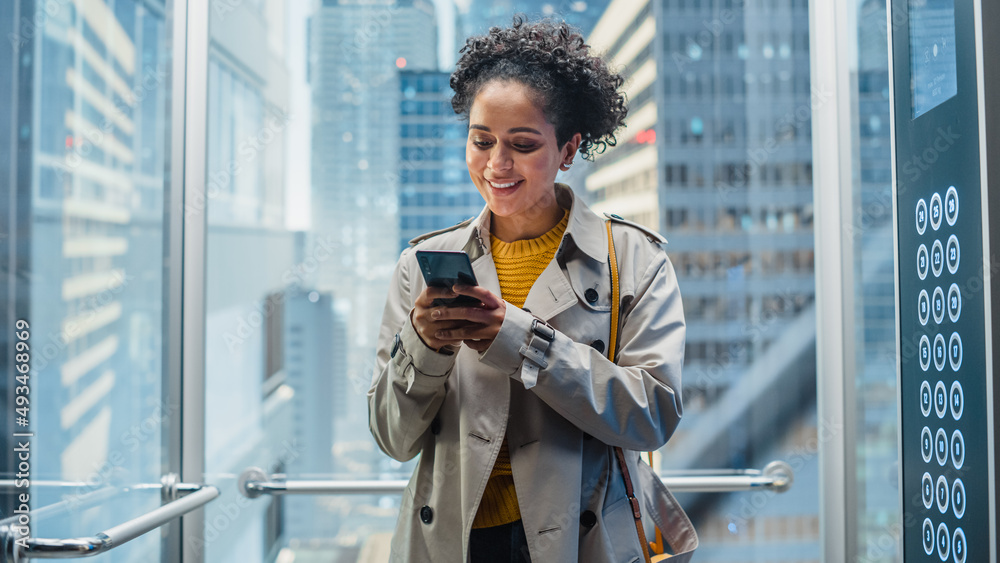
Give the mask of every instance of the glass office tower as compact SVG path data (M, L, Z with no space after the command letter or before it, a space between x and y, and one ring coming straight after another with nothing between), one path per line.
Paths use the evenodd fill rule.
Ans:
M685 418L659 459L662 469L695 469L763 465L776 458L798 457L796 473L804 488L794 497L769 498L757 507L743 495L690 497L683 500L693 509L706 546L698 556L707 561L816 561L819 553L819 502L807 489L819 479L814 443L816 434L814 349L811 113L814 100L809 81L809 24L807 2L676 1L612 2L588 39L624 74L629 107L628 125L617 145L598 157L585 179L586 191L596 210L616 214L662 232L669 241L666 249L677 271L688 328L684 370Z
M159 481L162 425L179 407L162 400L163 265L159 257L163 244L165 134L168 122L165 99L170 60L163 2L121 3L7 3L2 9L4 94L3 237L4 250L3 287L7 296L2 340L5 354L12 354L15 318L30 325L31 390L25 425L15 427L13 404L5 402L2 426L5 461L14 450L12 433L30 431L34 507L63 500L85 506L94 491L147 480ZM78 516L39 521L34 528L39 535L59 537L84 536L115 521L109 510L91 510ZM140 514L158 505L159 494L120 494L114 500L122 514ZM120 561L140 561L146 551L158 549L156 537L145 537L123 548ZM3 387L11 394L16 383L5 366ZM17 465L11 457L3 466L4 478L10 479ZM4 514L9 515L15 500L5 495Z
M449 85L450 72L405 71L400 74L401 99L399 107L400 115L400 151L398 168L400 241L399 250L407 248L411 239L428 232L449 227L478 214L483 209L483 200L469 178L465 165L466 126L453 111L450 101L453 93Z

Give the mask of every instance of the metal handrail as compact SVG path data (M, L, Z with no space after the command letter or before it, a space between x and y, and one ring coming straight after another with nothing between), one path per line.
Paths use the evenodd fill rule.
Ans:
M177 491L194 491L185 496L167 503L143 515L89 537L65 539L25 538L21 546L14 542L21 537L15 527L10 525L0 526L0 539L13 556L14 562L29 558L48 559L87 557L101 554L166 524L172 520L201 507L219 496L220 490L213 486L176 483L172 485Z
M262 495L311 494L402 494L407 484L406 480L284 480L282 475L267 475L261 468L251 467L242 472L238 481L238 489L246 498L256 498ZM781 493L787 491L794 479L794 472L788 464L782 461L773 461L761 470L720 470L719 474L671 475L659 475L664 484L674 492L716 493L766 489Z
M175 474L168 474L162 478L161 483L144 483L116 486L105 486L95 489L93 483L83 482L48 480L31 480L31 487L35 487L74 490L93 489L73 496L62 495L62 500L36 508L32 506L30 513L32 521L53 517L60 514L82 510L102 503L119 496L142 490L161 490L161 498L164 503L175 500L182 495L199 490L203 485L187 483L181 483ZM18 481L11 479L0 479L0 493L9 488L19 490ZM19 517L17 514L0 520L0 528L8 524L12 525L18 521Z

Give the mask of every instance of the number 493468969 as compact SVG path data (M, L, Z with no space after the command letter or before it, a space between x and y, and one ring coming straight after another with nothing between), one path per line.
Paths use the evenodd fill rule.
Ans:
M30 350L28 341L30 337L30 327L28 322L24 320L17 320L15 324L15 342L14 346L15 358L15 380L21 385L15 386L15 410L18 416L18 425L27 426L27 421L29 409L29 402L28 395L30 391L29 385L30 375Z

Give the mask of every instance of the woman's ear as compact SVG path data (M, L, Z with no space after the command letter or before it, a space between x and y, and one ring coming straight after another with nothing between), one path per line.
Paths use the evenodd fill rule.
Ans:
M578 150L583 137L580 133L576 133L562 148L562 162L559 168L565 171L569 169Z

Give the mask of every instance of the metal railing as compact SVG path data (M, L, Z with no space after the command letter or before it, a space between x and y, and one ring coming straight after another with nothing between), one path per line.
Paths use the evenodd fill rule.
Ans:
M132 488L163 488L163 498L176 498L143 515L88 537L64 539L25 537L17 518L7 518L0 523L0 552L14 562L30 559L59 559L85 557L101 554L166 524L175 519L201 507L219 496L220 492L215 486L181 483L172 475L164 478L162 485L149 485ZM30 517L37 517L41 511L62 510L61 502L29 512ZM78 483L53 483L57 486L76 487Z
M715 470L686 472L682 474L661 474L661 479L668 488L675 492L718 493L765 489L781 493L787 491L794 479L794 472L788 464L782 461L773 461L761 470ZM242 472L238 481L238 490L247 498L256 498L262 495L314 494L402 494L407 484L407 480L285 480L284 475L267 475L261 468L251 467Z

